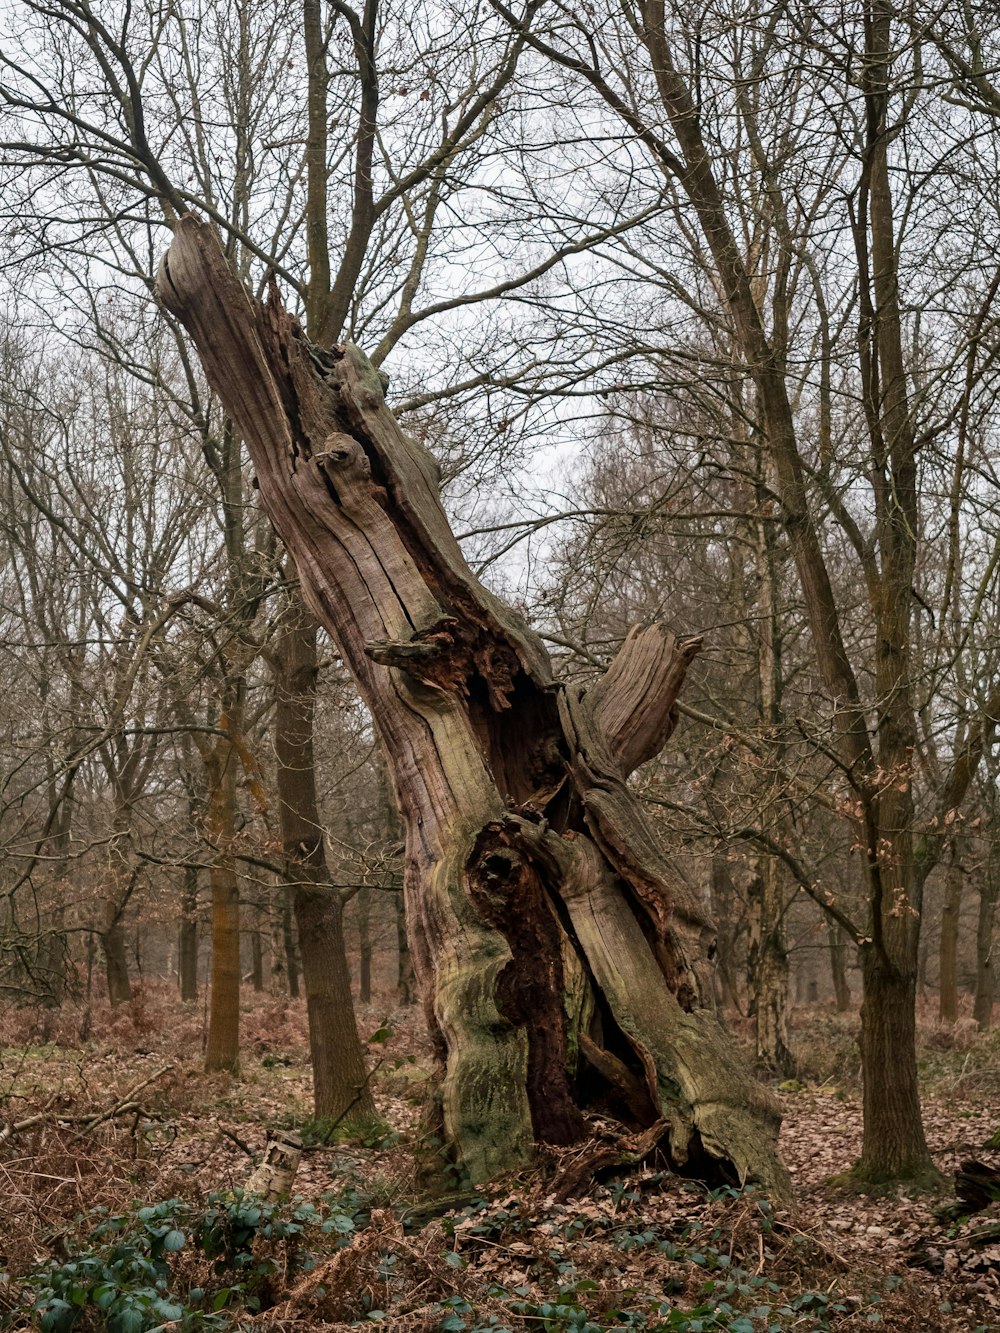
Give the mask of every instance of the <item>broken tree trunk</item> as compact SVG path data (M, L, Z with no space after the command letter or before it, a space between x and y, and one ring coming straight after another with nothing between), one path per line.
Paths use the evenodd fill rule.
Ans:
M787 1179L776 1153L778 1107L746 1070L729 1037L707 1008L713 928L699 899L666 858L626 780L632 768L657 753L671 730L675 700L698 641L678 641L660 625L632 632L603 680L589 690L555 683L546 650L517 614L484 589L468 568L439 503L437 465L421 445L405 437L385 404L380 378L351 344L325 353L310 345L273 290L266 305L254 303L230 269L211 227L189 216L180 222L158 278L161 298L191 334L210 382L247 442L265 508L297 564L305 598L338 645L376 722L404 825L406 907L417 979L443 1065L442 1108L446 1137L475 1183L527 1162L537 1141L566 1144L584 1136L587 1100L612 1100L638 1126L669 1122L669 1154L680 1169L710 1177L751 1180L782 1190Z
M290 1195L302 1154L302 1139L291 1131L269 1131L263 1159L247 1180L245 1190L259 1195L268 1202L276 1202Z

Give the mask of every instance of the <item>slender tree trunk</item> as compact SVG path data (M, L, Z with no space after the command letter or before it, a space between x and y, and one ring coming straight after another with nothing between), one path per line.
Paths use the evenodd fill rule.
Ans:
M70 889L68 852L70 847L74 806L73 792L74 784L72 778L61 793L57 782L53 751L47 747L45 760L47 797L50 811L55 812L49 848L56 858L53 865L53 908L44 944L37 961L45 977L50 1003L58 1007L65 1000L69 949L69 938L65 932L66 916L66 902ZM80 703L81 684L78 672L74 669L70 672L70 706L68 716L80 719L84 715ZM46 673L42 675L39 686L44 724L48 733L47 708L50 692L50 682Z
M922 1126L917 1073L915 1004L926 859L919 865L915 843L916 810L913 789L913 757L918 747L912 671L913 586L919 525L917 497L917 448L903 351L889 150L892 135L889 106L893 54L892 11L886 0L874 0L866 26L863 77L867 131L863 170L868 211L868 239L857 232L861 279L859 342L863 394L875 467L884 468L885 482L876 485L876 534L881 566L870 596L874 617L874 688L878 700L877 763L863 800L872 943L864 948L861 1046L865 1081L865 1124L860 1171L872 1179L928 1175L933 1169Z
M748 972L751 995L751 1009L755 1022L755 1044L757 1061L763 1068L788 1078L795 1074L795 1061L788 1044L787 1011L789 972L783 929L784 901L779 870L775 857L759 857L757 872L751 879L748 892L750 930L748 956Z
M287 625L278 644L278 667L275 677L276 706L275 737L281 829L293 899L307 1004L316 1119L325 1122L349 1115L361 1119L373 1117L375 1108L354 1012L343 927L343 909L339 895L330 882L317 799L313 745L315 683L317 671L316 622L294 594L287 615Z
M933 1168L922 1127L916 1059L908 1056L916 1050L915 986L916 976L915 956L908 975L886 963L872 944L862 946L864 996L861 1011L861 1050L863 1071L864 1149L860 1165L861 1173L872 1182L923 1176Z
M251 983L255 993L260 994L264 992L264 963L262 939L260 928L255 925L250 931L251 959Z
M238 877L229 849L235 833L237 811L236 792L238 757L232 742L220 737L213 747L208 765L209 788L205 818L206 832L214 850L210 874L211 906L211 988L205 1064L207 1070L238 1070L240 1055L240 901Z
M104 901L104 925L99 937L104 955L109 999L113 1006L132 1000L123 914L138 880L138 870L131 853L132 807L139 794L141 746L129 744L120 732L100 752L115 794L113 834L107 849L106 890Z
M957 973L960 918L964 872L959 858L957 844L953 842L951 859L948 865L945 881L945 890L941 917L939 955L939 1016L942 1022L954 1025L958 1016L958 990Z
M120 914L114 901L109 901L106 905L106 911L109 919L99 937L105 961L105 968L109 1000L113 1006L129 1002L132 998L132 990L129 978L127 953L124 927Z
M269 915L269 955L270 963L268 988L271 995L289 997L283 931L284 903L288 888L282 882L276 890L276 900L274 908Z
M929 941L925 932L921 932L921 939L918 951L918 977L917 982L918 992L921 1000L925 999L929 986Z
M995 945L994 935L996 907L1000 882L991 864L985 868L980 888L976 941L976 984L974 1016L980 1030L986 1032L992 1025L996 978Z
M299 952L296 939L294 919L294 888L288 887L282 902L282 937L289 998L296 999L300 998L300 983Z
M749 898L750 932L748 962L757 1061L764 1068L787 1077L793 1077L796 1065L788 1045L787 1015L789 972L784 926L785 905L780 865L775 856L761 855L751 882ZM760 717L769 737L774 771L781 774L785 767L785 748L781 738L783 681L780 600L777 569L776 531L772 523L757 523L756 554L759 613L759 637L757 659ZM774 484L770 461L758 451L755 510L762 513ZM783 800L771 801L773 827L766 831L780 838Z
M329 890L300 890L296 893L295 910L301 944L303 977L307 999L314 1084L314 1114L319 1121L333 1120L347 1113L345 1118L368 1119L375 1112L353 1006L343 927L343 908L338 896Z
M736 980L735 960L736 932L733 922L733 905L736 898L729 867L722 852L716 849L712 855L710 878L710 891L713 916L717 924L718 940L716 959L716 973L719 1007L729 1002L738 1013L743 1012Z
M96 949L95 940L95 931L87 931L86 948L86 974L85 997L89 1007L93 997L94 969Z
M892 1104L895 1113L866 1120L861 1171L882 1178L898 1163L910 1174L930 1169L916 1092L915 1012L899 1019L894 1052L885 1045L878 1005L887 988L896 990L895 1002L913 1004L922 885L915 866L912 766L917 740L910 658L913 577L917 540L916 441L903 355L888 150L888 103L893 50L890 6L875 0L865 22L863 76L866 118L861 219L855 230L859 268L859 356L871 456L877 559L866 560L867 589L874 626L874 696L879 701L877 725L870 731L855 668L842 632L838 605L815 518L786 379L786 347L781 330L767 331L740 242L733 232L711 146L704 139L693 81L677 64L673 29L661 0L648 0L641 35L651 58L652 73L679 149L680 165L674 167L699 222L743 359L755 385L769 454L774 464L785 532L797 567L819 671L835 711L840 761L860 785L859 839L865 850L873 948L880 962L865 961L862 1053L876 1062L866 1066L866 1107Z
M128 857L130 822L129 802L124 793L119 792L116 797L118 807L115 812L114 833L108 848L108 862L106 870L108 887L104 903L104 927L99 936L104 958L109 1001L113 1007L132 1000L124 922L124 911L135 882L135 872L129 875Z
M198 995L198 925L197 921L199 876L197 866L185 867L182 901L182 914L179 932L178 964L180 995L183 1002L197 1001Z
M409 1006L415 1002L415 979L413 965L408 942L405 914L405 902L402 892L394 895L394 910L398 959L398 978L397 983L398 1001L401 1006Z
M63 1003L66 993L68 950L68 938L65 928L65 907L62 897L66 890L65 880L57 874L55 887L58 898L47 926L39 961L39 967L52 1004L57 1006Z
M371 1004L371 972L372 956L370 930L371 888L365 887L360 890L357 896L357 916L359 947L359 1003L366 1005Z
M826 922L830 944L830 952L831 972L837 1013L850 1012L852 1005L852 997L848 979L847 966L849 939L842 926L828 917Z
M556 684L542 641L475 579L451 533L439 499L436 464L419 444L405 437L385 405L379 377L356 348L312 349L273 296L266 308L254 304L229 268L212 228L188 216L179 222L159 279L160 296L193 336L207 376L246 439L263 503L295 561L309 606L334 636L367 704L386 754L404 827L406 907L417 977L442 1063L441 1108L445 1137L475 1182L530 1162L535 1141L570 1144L588 1131L576 1098L602 1081L634 1090L630 1111L638 1123L659 1125L672 1161L686 1170L784 1188L788 1181L776 1154L778 1105L749 1074L729 1036L707 1008L714 929L700 900L666 858L626 777L661 749L676 720L674 704L698 641L678 641L659 624L631 634L603 679L589 688ZM313 826L293 865L302 876L323 843ZM576 1079L579 1059L588 1061L594 1078ZM600 1033L587 1030L600 1012Z

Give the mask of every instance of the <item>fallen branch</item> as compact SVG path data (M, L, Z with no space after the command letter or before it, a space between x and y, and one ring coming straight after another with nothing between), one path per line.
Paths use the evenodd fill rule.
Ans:
M257 1153L241 1138L236 1133L220 1126L220 1134L231 1141L233 1144L256 1164Z
M562 1166L552 1183L552 1193L556 1202L563 1203L575 1194L584 1191L599 1172L638 1165L666 1135L671 1125L665 1120L658 1121L638 1135L620 1137L611 1142L591 1142Z
M144 1108L135 1100L138 1094L174 1068L173 1063L163 1067L134 1086L117 1102L103 1111L74 1115L60 1114L52 1115L48 1108L20 1120L5 1123L0 1129L0 1144L19 1132L50 1120L54 1123L67 1126L80 1125L82 1133L88 1133L101 1124L120 1115L141 1112Z

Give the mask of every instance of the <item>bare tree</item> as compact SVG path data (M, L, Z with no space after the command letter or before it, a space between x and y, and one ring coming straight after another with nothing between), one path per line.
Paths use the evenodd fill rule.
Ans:
M321 355L274 300L255 305L230 269L211 227L188 218L179 225L159 279L161 298L191 332L209 379L245 435L267 510L294 557L309 601L335 638L368 704L388 757L406 834L406 893L418 974L447 1064L442 1097L446 1133L475 1180L524 1160L534 1139L570 1143L585 1129L574 1095L573 1069L581 1054L641 1120L664 1117L674 1160L705 1171L713 1158L773 1187L783 1180L774 1148L777 1108L742 1069L735 1050L707 1009L705 965L711 928L702 907L661 856L624 778L662 745L671 728L671 710L697 643L678 643L658 627L630 639L599 688L588 693L555 687L541 642L471 576L441 510L433 459L397 429L372 366L351 346ZM588 1033L600 997L601 1039Z
M561 5L516 12L497 2L515 30L626 127L673 193L663 214L671 239L695 294L690 308L725 326L734 369L752 385L754 422L772 463L783 528L798 571L817 673L823 684L833 741L825 746L844 786L843 809L854 825L866 888L867 920L853 925L863 962L862 1048L865 1070L865 1139L860 1171L871 1178L923 1174L930 1164L921 1124L916 1069L914 1005L923 886L940 857L983 751L993 744L1000 699L988 686L951 714L951 735L925 766L927 671L914 654L921 637L923 552L929 513L921 486L921 459L937 474L936 432L952 430L992 377L978 351L995 292L964 304L960 354L921 337L920 297L929 250L917 222L948 199L965 202L957 176L942 171L940 146L962 139L923 82L920 69L886 6L873 2L856 21L829 23L822 6L804 5L736 25L648 0L592 26ZM836 549L848 551L866 622L848 617L836 574ZM953 613L954 581L933 589L948 609L939 625ZM834 421L855 455L837 454ZM961 457L953 472L959 492L965 473ZM941 655L934 665L938 685L946 669ZM949 560L959 545L952 527ZM675 299L687 293L674 277Z

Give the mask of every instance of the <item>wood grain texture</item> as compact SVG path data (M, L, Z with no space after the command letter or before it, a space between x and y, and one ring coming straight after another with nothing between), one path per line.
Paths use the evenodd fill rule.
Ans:
M265 508L297 565L306 602L336 641L379 730L404 827L406 911L417 978L443 1064L442 1108L446 1136L475 1182L526 1163L537 1139L566 1143L586 1132L585 1105L594 1082L628 1102L620 1110L641 1127L667 1114L676 1161L715 1159L724 1171L781 1189L786 1181L776 1155L777 1109L743 1070L731 1040L700 1006L708 995L708 957L715 930L698 896L668 862L625 779L630 769L655 753L673 727L673 705L698 641L678 641L661 626L632 634L607 678L587 695L554 682L547 652L519 615L483 588L467 565L440 505L437 464L423 447L406 437L384 402L381 382L361 352L350 345L319 352L272 294L264 306L253 303L229 268L210 227L189 217L179 225L159 277L161 299L191 333L209 380L247 443Z

